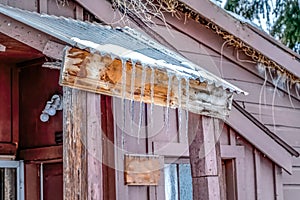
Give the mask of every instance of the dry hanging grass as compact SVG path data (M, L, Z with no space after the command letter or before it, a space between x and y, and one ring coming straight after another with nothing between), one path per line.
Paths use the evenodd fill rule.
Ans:
M176 0L111 0L114 8L117 9L121 10L125 17L126 14L130 14L135 16L141 20L146 24L156 24L153 22L153 18L157 18L161 20L166 23L164 16L164 12L172 13L172 15L177 17L180 18L180 16L176 9L178 5L178 1Z

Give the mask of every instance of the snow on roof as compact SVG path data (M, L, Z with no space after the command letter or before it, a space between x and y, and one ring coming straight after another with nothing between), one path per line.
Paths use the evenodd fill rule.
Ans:
M120 28L113 28L96 23L85 22L68 18L47 15L14 8L0 4L0 13L30 26L65 42L70 45L89 51L92 53L109 54L112 56L122 59L131 60L147 65L163 68L175 74L179 74L185 77L187 77L220 87L231 92L247 94L246 92L207 71L191 62L180 55L170 50L138 32L128 27Z

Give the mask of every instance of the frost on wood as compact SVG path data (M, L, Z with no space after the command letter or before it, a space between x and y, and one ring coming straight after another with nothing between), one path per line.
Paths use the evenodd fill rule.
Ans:
M169 68L165 69L160 66L149 66L140 62L134 62L134 67L130 59L126 59L112 58L109 54L103 55L97 53L93 54L86 51L75 48L70 48L66 50L60 82L62 86L67 86L83 90L142 102L175 108L182 107L182 109L187 109L191 112L214 117L223 118L229 114L230 107L232 99L232 92L225 90L221 87L217 87L213 84L209 84L206 82L201 82L193 76L189 77ZM182 83L188 84L189 86L182 87Z

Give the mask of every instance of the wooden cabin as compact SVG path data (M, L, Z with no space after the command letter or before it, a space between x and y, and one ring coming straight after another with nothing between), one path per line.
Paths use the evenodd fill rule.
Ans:
M134 15L125 16L108 1L79 0L75 1L37 0L18 1L14 0L1 1L0 8L0 143L0 199L36 200L41 199L142 199L170 200L211 199L233 200L275 199L294 200L300 195L299 162L300 138L299 132L300 84L300 57L249 23L226 12L208 0L196 1L169 2L170 12L164 13L165 21L153 18L155 25L146 25ZM112 28L104 25L119 27L129 26L139 31L128 28Z

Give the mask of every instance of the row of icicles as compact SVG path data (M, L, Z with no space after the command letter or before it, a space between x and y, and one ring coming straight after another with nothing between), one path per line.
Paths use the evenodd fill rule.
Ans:
M288 77L287 73L282 72L273 68L267 67L260 63L258 63L257 66L259 74L264 77L264 82L261 88L259 96L259 117L261 121L262 110L261 112L261 109L262 99L264 88L267 86L268 78L269 77L274 86L274 91L272 97L272 119L274 131L276 132L275 110L274 107L276 94L278 93L279 89L285 90L288 94L288 96L290 103L293 108L295 108L292 99L292 89L294 85L294 90L297 97L298 98L300 98L299 92L300 90L300 82L294 82ZM264 99L264 104L266 104L266 99Z
M128 118L126 118L126 86L127 78L130 79L130 111L131 115L129 121L130 119L130 128L131 134L137 133L138 143L140 142L141 129L143 121L143 116L145 109L145 104L143 99L145 95L145 86L147 78L147 68L151 70L150 81L150 97L151 101L150 106L150 128L153 128L154 121L153 118L155 92L154 88L155 84L155 68L142 65L142 72L140 94L139 108L138 125L138 130L135 130L134 124L135 106L134 97L136 89L135 83L136 75L136 63L132 61L132 66L131 77L126 77L127 75L126 71L127 71L126 61L122 60L122 92L121 90L122 98L121 102L122 112L122 134L121 139L122 149L124 149L125 139L125 126L127 122ZM189 99L190 98L189 93L190 86L189 85L189 77L183 76L178 75L173 72L167 72L168 78L167 92L166 99L166 106L164 112L164 123L165 131L168 135L168 133L170 122L170 108L173 107L174 109L173 103L171 107L171 93L173 94L176 92L172 91L173 80L174 76L176 76L178 83L177 99L178 125L178 134L183 134L182 120L183 116L183 112L186 112L185 119L185 136L187 140L188 134L188 121ZM183 102L183 95L185 102L185 106L184 111L182 106Z

